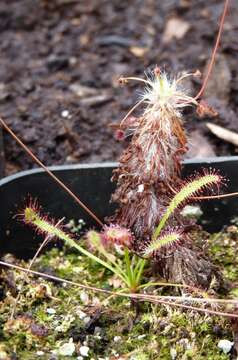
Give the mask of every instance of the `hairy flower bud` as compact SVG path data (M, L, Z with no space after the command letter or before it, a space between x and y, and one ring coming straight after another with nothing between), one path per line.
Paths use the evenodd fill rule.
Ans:
M104 226L104 229L102 233L101 233L104 245L107 247L113 245L118 245L124 247L130 247L133 239L133 236L130 231L126 228L117 225L112 224L108 226Z

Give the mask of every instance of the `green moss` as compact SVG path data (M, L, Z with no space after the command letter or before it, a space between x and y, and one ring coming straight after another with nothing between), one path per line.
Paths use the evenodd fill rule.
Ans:
M177 314L175 311L172 317L172 323L177 326L180 327L186 327L188 324L189 319L185 316L187 315L178 312Z
M232 281L238 281L238 249L237 245L238 237L238 232L236 226L232 226L227 229L227 232L218 233L210 236L209 241L209 246L210 252L212 256L215 261L220 267L223 272L225 278Z
M135 318L135 314L128 299L116 298L111 298L107 306L101 306L107 296L84 291L78 288L35 278L30 275L24 287L17 308L16 318L11 324L9 320L15 293L10 287L4 286L7 295L0 308L0 350L10 356L16 353L19 359L31 360L37 358L37 351L43 351L44 355L38 357L46 360L65 343L72 339L75 345L76 351L71 357L58 357L58 359L64 358L77 359L81 345L86 344L90 349L90 357L94 359L125 355L129 360L152 360L156 359L167 360L172 359L171 354L177 353L176 359L215 360L224 360L230 358L218 349L217 345L220 339L233 340L229 321L223 318L199 314L194 312L176 310L168 307L158 306L147 303L141 303L139 316ZM47 270L57 275L80 283L93 284L98 287L111 288L111 275L109 271L105 271L102 267L77 253L54 248L37 259L34 268L38 270ZM238 237L234 227L233 232L229 231L225 233L209 236L208 240L211 255L216 263L222 268L223 272L227 278L234 281L233 297L238 295L238 259L236 247ZM22 273L10 271L15 283L18 288L26 279ZM174 293L171 287L167 292ZM27 263L20 262L25 268ZM5 277L11 276L6 272ZM41 334L39 329L43 329Z

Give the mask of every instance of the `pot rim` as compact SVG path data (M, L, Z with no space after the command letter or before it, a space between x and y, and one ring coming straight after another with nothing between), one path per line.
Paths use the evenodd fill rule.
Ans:
M49 166L48 169L54 172L55 171L75 170L80 169L85 169L108 168L114 168L118 166L119 162L104 162L100 163L93 163L75 164L71 164L57 165ZM196 158L188 159L184 160L182 164L211 164L216 163L216 164L228 161L231 162L238 162L238 156L222 156L220 157ZM0 180L0 186L4 185L19 178L21 178L30 175L41 173L45 173L45 170L37 167L37 168L21 171L11 175L5 177Z

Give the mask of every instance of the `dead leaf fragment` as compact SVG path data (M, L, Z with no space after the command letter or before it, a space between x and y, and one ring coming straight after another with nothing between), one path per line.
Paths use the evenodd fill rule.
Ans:
M72 92L80 98L85 98L90 96L94 96L98 94L98 90L95 88L88 87L80 84L74 83L70 85L69 88Z
M167 21L164 32L162 37L162 41L165 43L169 43L173 38L178 39L182 39L188 31L190 28L190 23L181 19L177 17L172 17L174 18L171 18Z
M90 40L90 38L88 34L82 34L79 38L80 44L81 46L85 46L88 45L88 44Z
M144 56L148 50L148 48L144 47L135 46L131 46L130 48L130 52L134 55L139 58Z
M215 117L219 114L218 113L214 108L207 104L207 102L203 100L201 100L198 104L196 111L197 115L201 118L205 117L206 116L211 117Z
M82 18L76 17L71 20L71 24L75 26L79 26L81 23L81 19Z
M223 140L233 144L233 145L238 146L238 134L234 132L217 125L210 123L206 123L206 125L212 133L218 137L219 138Z
M84 106L95 106L103 104L112 100L112 95L107 93L103 93L100 95L93 96L86 98L82 99L80 102L81 105Z
M108 281L109 285L110 285L114 288L116 289L121 288L123 284L121 280L115 276L112 276Z

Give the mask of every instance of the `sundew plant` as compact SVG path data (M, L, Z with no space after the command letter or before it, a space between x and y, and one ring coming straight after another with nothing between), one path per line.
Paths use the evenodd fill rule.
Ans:
M66 231L61 224L43 215L41 210L34 201L27 204L20 215L26 224L32 226L48 239L59 238L68 246L76 249L82 254L99 264L118 277L122 281L121 291L135 293L155 283L146 281L143 274L146 266L152 265L156 270L156 276L161 277L171 285L179 284L193 288L208 289L213 279L220 280L220 274L217 268L202 250L202 238L200 248L192 242L191 231L198 230L196 222L183 216L182 209L187 205L203 199L220 196L219 190L225 179L213 169L204 169L184 180L181 174L183 158L188 149L187 135L185 131L183 110L188 106L194 107L199 115L209 114L214 115L214 111L200 99L209 78L220 38L228 3L226 0L217 39L207 73L200 91L194 98L184 86L184 80L189 76L201 76L200 72L184 73L177 76L166 73L158 68L147 72L145 78L129 77L121 77L120 81L123 85L130 81L137 81L143 85L138 101L118 125L117 137L121 139L129 134L131 138L129 145L123 152L119 160L119 167L113 171L112 181L116 182L116 189L110 200L118 205L116 212L103 222L64 184L42 164L12 131L1 118L0 123L15 139L34 160L40 166L86 211L101 225L101 231L90 230L85 236L86 241L81 242ZM139 115L134 116L135 109Z
M212 194L223 180L221 176L211 169L197 174L184 181L181 177L182 159L187 150L187 139L183 124L184 120L182 112L185 107L192 105L200 109L200 105L195 98L189 96L187 91L182 84L183 79L189 76L199 74L185 74L177 78L172 78L157 68L146 79L128 78L122 78L120 82L126 82L130 80L137 80L143 83L145 87L137 106L144 105L142 113L137 117L125 117L120 124L120 130L132 134L131 142L122 155L119 161L119 167L114 171L113 180L117 182L116 192L112 196L112 200L118 204L118 209L111 219L113 223L129 229L133 234L130 246L133 250L141 255L145 255L156 261L160 275L169 281L191 284L197 286L208 287L211 280L216 274L216 270L210 261L190 242L189 229L196 224L184 218L181 214L182 207L191 202L202 193L207 190Z
M146 80L137 79L146 84L139 103L145 105L141 115L132 119L124 118L120 125L120 131L129 131L132 136L129 146L123 153L119 161L119 167L114 171L113 180L117 182L116 192L112 196L112 200L118 204L118 209L100 233L89 232L87 236L90 251L86 250L61 229L40 215L39 211L33 206L27 206L23 213L24 221L46 235L59 238L68 245L76 248L85 255L98 262L117 275L122 280L129 291L136 292L141 285L141 280L146 260L150 260L158 265L159 275L169 282L180 283L204 288L208 288L212 279L217 276L217 270L201 251L195 247L190 239L189 230L196 225L191 220L187 220L181 213L181 209L201 193L208 190L212 193L222 181L222 177L213 170L206 170L184 181L181 177L181 159L187 148L187 140L183 125L182 111L185 106L192 105L198 106L198 102L188 95L181 85L182 80L191 74L185 74L177 79L170 79L167 74L160 72L157 67ZM115 259L115 252L119 247L124 256L124 261ZM135 78L124 78L124 82ZM96 251L99 257L92 253Z

